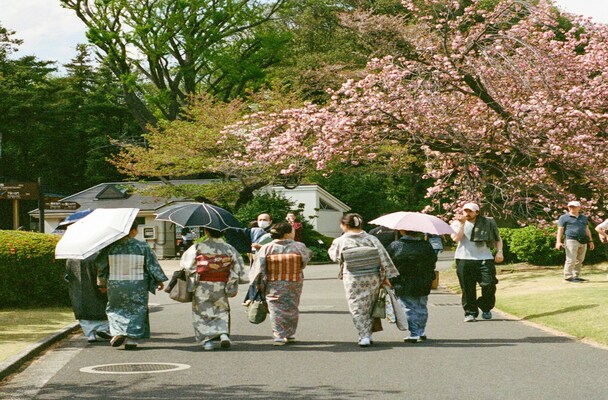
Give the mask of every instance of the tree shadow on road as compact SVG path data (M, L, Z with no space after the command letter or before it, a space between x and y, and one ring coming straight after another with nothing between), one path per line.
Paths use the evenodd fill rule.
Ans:
M525 343L536 344L570 343L575 342L575 340L566 337L558 336L528 336L523 338L498 338L484 339L480 338L466 339L438 339L428 340L425 342L416 344L416 346L435 347L473 347L477 348L488 347L513 346L521 345Z
M599 304L589 304L585 305L580 305L567 307L552 311L536 314L529 315L522 318L524 320L528 320L543 317L571 312L598 307L599 307Z
M135 387L130 383L120 382L109 379L104 381L98 381L95 385L53 384L46 386L35 398L40 399L58 399L73 398L76 393L79 399L95 399L102 398L125 399L218 399L288 399L293 400L312 399L331 399L338 400L361 399L368 399L389 396L404 395L402 391L383 389L350 389L333 385L287 386L281 389L271 388L264 384L223 385L199 384L190 383L186 384L171 384L158 387L153 384L147 385L145 391ZM112 388L110 397L108 395L108 388Z

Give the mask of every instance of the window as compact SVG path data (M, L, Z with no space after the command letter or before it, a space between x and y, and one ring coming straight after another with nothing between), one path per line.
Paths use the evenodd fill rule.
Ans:
M330 205L321 199L320 198L319 204L319 208L320 210L333 211L338 211L336 208Z

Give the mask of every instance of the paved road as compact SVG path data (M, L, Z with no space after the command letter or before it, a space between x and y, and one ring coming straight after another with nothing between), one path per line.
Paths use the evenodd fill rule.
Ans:
M254 326L248 322L240 302L241 294L233 301L233 346L230 350L206 352L193 341L189 305L172 302L165 293L151 297L153 338L133 352L112 348L107 344L88 345L82 337L75 336L48 352L0 388L0 398L77 399L117 398L124 399L433 399L608 399L608 352L564 337L554 335L496 313L494 320L464 324L458 296L435 290L430 297L430 318L427 330L430 340L424 343L408 344L402 342L403 333L385 322L385 331L374 335L375 346L366 350L356 346L357 336L350 319L340 281L335 279L338 269L334 264L307 267L297 344L280 347L272 347L269 322ZM168 363L186 364L188 369L170 372L129 374L103 374L82 372L83 368L115 363ZM165 270L170 271L177 263L164 261ZM443 256L442 268L450 265L449 254Z

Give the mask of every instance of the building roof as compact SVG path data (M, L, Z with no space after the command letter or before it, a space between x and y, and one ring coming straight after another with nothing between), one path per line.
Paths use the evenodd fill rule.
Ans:
M151 181L149 182L114 182L102 183L72 195L63 198L59 201L66 202L74 202L80 204L79 208L67 211L63 210L45 210L45 215L51 215L64 216L80 210L103 208L137 208L144 212L153 212L173 202L187 201L191 201L192 199L181 197L162 198L138 193L139 190L155 185L161 185L165 183L158 181ZM175 185L190 184L207 184L217 180L208 179L200 179L196 180L171 180L170 183ZM28 213L31 215L38 218L39 211L36 209Z

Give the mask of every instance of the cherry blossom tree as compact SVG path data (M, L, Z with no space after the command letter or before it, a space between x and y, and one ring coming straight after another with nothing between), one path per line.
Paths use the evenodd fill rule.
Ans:
M278 112L258 112L225 129L225 136L236 138L244 147L232 155L244 166L260 162L277 164L283 174L297 174L309 168L326 169L337 161L351 164L378 163L399 168L419 156L424 157L426 169L425 177L435 182L426 193L448 216L466 201L479 201L493 214L522 223L555 219L563 210L567 201L577 197L599 217L605 204L604 194L608 189L608 170L601 151L605 148L608 122L608 27L573 15L561 15L550 0L531 1L517 0L478 1L473 0L403 0L403 4L411 13L412 20L406 24L403 20L402 33L412 45L408 53L372 60L363 79L346 81L325 106L311 104Z

